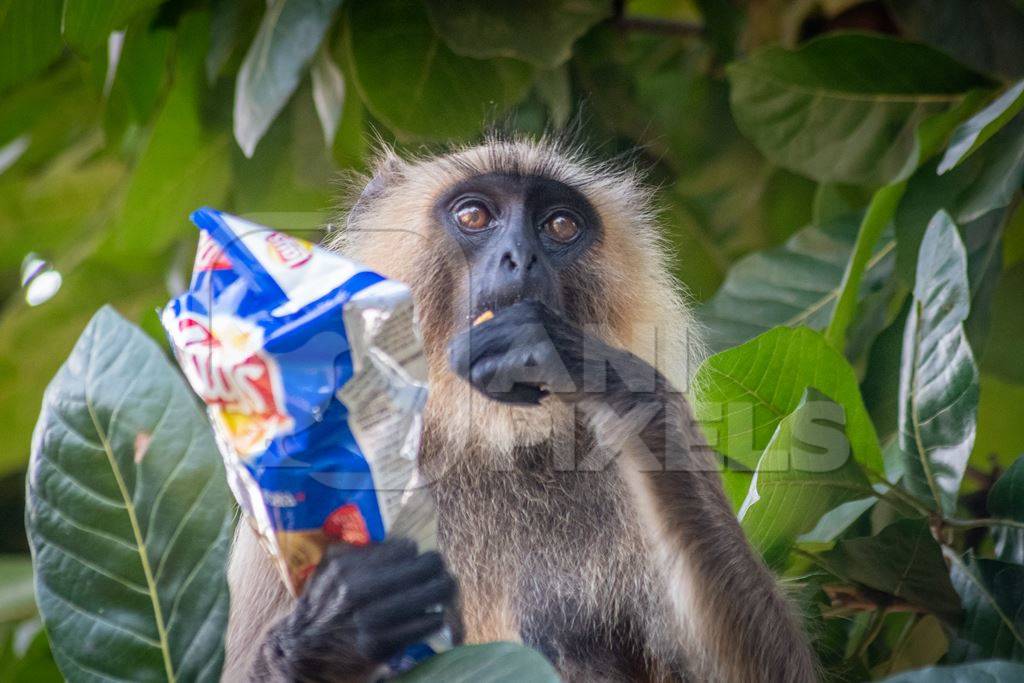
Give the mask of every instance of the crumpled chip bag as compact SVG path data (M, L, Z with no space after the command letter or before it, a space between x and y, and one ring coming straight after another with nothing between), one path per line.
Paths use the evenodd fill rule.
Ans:
M360 545L380 540L392 533L415 539L422 550L436 545L436 519L430 499L419 478L416 463L426 392L426 366L409 289L352 261L300 239L206 207L190 216L201 232L190 287L162 310L162 321L186 379L206 405L227 470L228 481L242 509L277 564L292 594L298 595L330 542Z

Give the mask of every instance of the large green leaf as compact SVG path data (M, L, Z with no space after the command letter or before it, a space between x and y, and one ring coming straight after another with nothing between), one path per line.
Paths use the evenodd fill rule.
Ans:
M532 80L533 70L523 62L507 59L479 60L455 55L430 27L425 7L417 0L357 0L347 4L347 19L344 23L344 36L349 60L353 65L354 85L372 113L398 135L436 139L459 138L476 132L486 119L502 112L525 94Z
M527 0L515 3L482 3L471 0L425 0L431 23L450 49L460 55L481 59L500 57L516 58L543 68L552 68L560 65L571 57L573 43L594 24L611 14L612 8L610 3L599 0Z
M748 255L732 266L723 284L711 299L698 309L698 316L707 331L707 340L712 350L719 351L738 345L778 325L791 326L805 325L821 331L827 324L839 294L841 281L858 232L857 216L836 217L822 226L808 226L791 237L784 245ZM895 240L891 236L881 240L866 264L861 288L862 296L881 287L891 274L894 263Z
M533 683L557 683L561 680L549 662L538 651L517 644L505 642L495 642L486 644L461 646L436 656L396 679L396 683L429 683L442 680L447 683L517 683L521 681Z
M246 156L251 157L257 144L294 92L324 37L342 0L275 0L269 4L255 39L249 47L236 79L233 120L235 137Z
M60 55L63 48L60 32L63 0L1 0L0 5L0 92L33 76L47 66Z
M699 388L698 416L711 444L719 451L749 468L755 467L762 451L782 419L796 409L808 387L814 387L842 406L846 416L846 430L856 460L871 471L882 472L882 457L876 434L862 402L853 370L842 356L825 341L821 335L805 327L773 329L742 345L715 355L704 362L697 373L694 382Z
M958 662L987 658L1024 659L1024 567L996 560L977 559L970 555L963 559L953 557L950 575L953 585L960 596L965 614L962 624L955 634L950 646L949 661Z
M899 449L904 471L903 483L911 493L927 501L936 509L948 514L954 512L960 484L974 441L978 400L978 372L964 327L970 306L966 251L950 215L940 211L931 222L921 246L914 292L914 301L904 330L899 389Z
M1024 679L1024 665L1006 661L990 660L954 666L935 666L902 673L883 679L885 683L1016 683Z
M1024 81L1019 81L1011 86L989 105L962 124L954 132L948 147L939 164L937 171L940 175L955 167L997 132L1024 108Z
M902 519L884 528L877 535L840 541L836 547L820 556L825 565L837 575L902 599L949 619L955 618L960 612L960 602L951 582L941 549L932 536L927 521L922 519Z
M995 518L1012 520L1022 525L1015 527L1006 526L998 527L993 530L996 540L996 554L998 559L1024 565L1024 456L1020 456L1013 464L998 480L988 493L987 506L990 514Z
M61 26L65 42L87 55L106 42L110 33L115 30L124 28L129 17L159 3L163 0L65 0Z
M907 178L924 158L935 152L949 131L977 104L977 97L967 92L988 84L985 79L928 47L881 36L853 34L832 34L813 40L794 52L770 46L729 67L732 108L739 127L771 161L817 180L879 186Z
M218 680L228 608L225 566L232 525L231 498L211 430L184 382L154 342L108 307L98 311L47 390L34 438L28 481L26 519L36 571L36 592L44 622L55 646L55 656L65 676L73 680Z
M199 110L201 93L203 56L207 38L205 15L193 14L186 17L180 29L174 83L133 173L122 213L113 230L114 247L127 254L145 254L162 253L175 238L195 232L187 222L188 214L198 206L223 204L229 181L229 138L224 134L204 129Z
M780 422L756 467L750 488L738 516L748 538L771 567L782 567L789 550L798 536L813 529L823 515L843 503L874 496L866 477L851 456L850 442L844 430L846 420L843 408L815 389L808 388L796 410Z

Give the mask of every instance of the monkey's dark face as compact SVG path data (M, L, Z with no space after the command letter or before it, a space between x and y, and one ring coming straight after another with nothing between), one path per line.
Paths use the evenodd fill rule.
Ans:
M544 177L485 174L456 184L437 203L435 209L439 221L460 246L467 261L470 299L463 312L472 319L487 310L495 311L521 300L538 299L557 311L570 315L574 313L572 289L584 256L601 238L601 225L595 210L583 195L567 185Z

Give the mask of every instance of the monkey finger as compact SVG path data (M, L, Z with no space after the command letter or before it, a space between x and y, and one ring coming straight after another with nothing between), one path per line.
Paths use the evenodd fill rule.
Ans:
M391 626L397 626L429 611L434 611L432 607L440 607L452 603L457 593L456 583L451 576L445 574L411 587L407 590L399 591L383 599L366 606L353 616L357 627L373 630L379 630Z
M347 587L361 575L376 575L375 567L395 567L404 565L416 558L418 550L415 543L408 539L399 538L387 540L381 543L362 547L339 544L330 545L303 595L303 602L310 605L318 605L333 594L337 594L343 587Z
M401 592L406 586L423 584L438 576L447 574L443 561L437 552L427 552L410 561L392 566L382 566L369 569L353 576L346 587L348 605L351 610L357 610L368 604L374 603L394 594Z
M368 640L364 645L366 654L375 660L383 662L398 654L405 648L428 637L441 630L444 625L444 615L440 612L429 612L396 628L390 628L378 633L369 633L364 637Z

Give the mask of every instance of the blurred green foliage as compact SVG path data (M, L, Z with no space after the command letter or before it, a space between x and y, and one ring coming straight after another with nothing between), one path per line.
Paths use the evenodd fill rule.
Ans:
M1018 348L1024 332L1024 212L1019 203L1024 167L1024 9L1018 0L747 0L560 0L501 3L423 0L0 0L0 428L0 553L23 553L23 475L43 391L96 309L107 302L159 340L155 309L183 287L196 240L186 214L205 203L291 231L315 231L333 215L339 172L364 170L374 135L404 150L423 151L477 138L488 123L532 134L573 126L598 157L630 153L650 172L679 278L695 297L715 355L704 368L710 397L726 402L760 386L772 386L772 396L725 420L705 416L705 426L727 436L716 447L733 460L725 484L755 545L801 588L828 679L878 678L914 667L991 657L1024 658L1024 603L1016 584L1022 558L1021 460L1000 480L1024 447L1024 365ZM39 680L56 675L26 589L24 557L0 561L0 679ZM776 475L753 479L751 472L791 453L811 399L840 406L855 458L834 477ZM41 272L24 264L32 252L62 275L61 289L37 306L28 304ZM957 349L925 343L947 323L960 330ZM914 418L922 409L955 418L930 431ZM748 429L754 446L729 443L727 434ZM991 515L1018 523L1009 526L970 521ZM916 390L924 374L935 394Z

